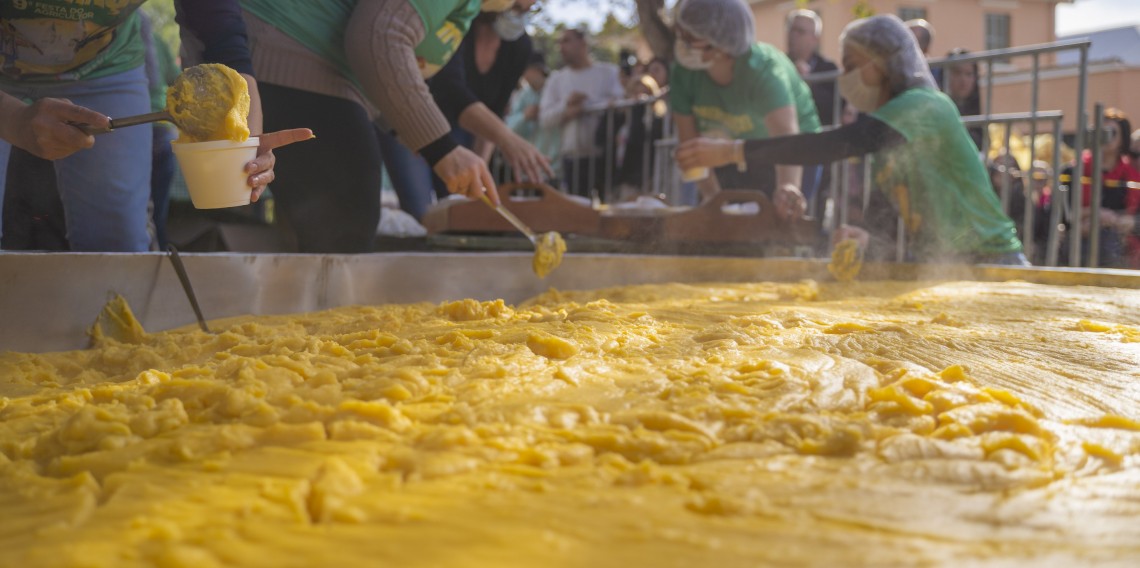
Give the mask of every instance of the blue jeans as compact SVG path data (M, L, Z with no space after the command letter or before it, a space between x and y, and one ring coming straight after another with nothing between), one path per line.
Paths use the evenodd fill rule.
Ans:
M147 230L149 201L151 190L152 131L150 127L131 127L98 136L93 148L81 151L54 162L58 185L65 212L68 240L73 251L109 252L139 252L149 250L151 240ZM46 98L65 98L111 117L124 117L151 112L145 70L141 66L133 70L101 78L53 84L24 84L4 89L8 94L27 100ZM11 145L0 140L0 203L3 197Z
M416 219L420 221L433 202L432 191L433 185L432 172L426 161L402 144L394 135L381 129L377 129L384 169L385 169L397 195L401 209Z

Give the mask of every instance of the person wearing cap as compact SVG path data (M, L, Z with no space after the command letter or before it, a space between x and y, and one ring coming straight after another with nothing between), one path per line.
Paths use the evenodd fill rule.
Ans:
M531 54L527 67L522 74L522 87L516 91L506 121L508 126L515 132L536 146L548 158L557 178L561 169L557 158L561 142L559 129L542 126L539 122L541 97L549 72L544 52L536 51Z
M855 122L825 133L777 137L764 140L729 141L704 138L687 141L678 149L677 157L681 167L710 167L745 163L749 169L768 164L830 162L873 153L873 183L890 200L907 233L911 260L1028 265L1012 220L1003 213L998 197L990 187L988 175L952 101L935 86L915 38L897 16L883 15L851 22L841 36L844 75L839 79L840 94L863 114ZM845 225L834 233L833 240L853 238L865 249L873 238L867 229ZM882 240L876 239L871 256L887 257ZM869 224L873 227L893 233L894 225Z
M699 137L731 139L759 139L820 130L820 124L811 92L789 57L772 45L756 42L752 11L744 0L681 0L676 9L675 64L671 75L670 100L680 143ZM759 189L770 196L780 217L790 219L801 217L806 209L806 201L801 191L803 165L760 165L745 170L743 161L739 167L722 167L698 185L706 199L721 189Z

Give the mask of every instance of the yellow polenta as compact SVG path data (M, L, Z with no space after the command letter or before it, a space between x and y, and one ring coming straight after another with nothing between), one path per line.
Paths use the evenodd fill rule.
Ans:
M95 349L65 353L0 355L0 566L402 566L821 566L1140 565L1140 292L1023 284L858 282L819 286L808 283L641 286L580 293L550 292L520 307L488 302L347 307L313 314L216 320L216 336L186 329L148 335L125 320L124 332L100 334Z

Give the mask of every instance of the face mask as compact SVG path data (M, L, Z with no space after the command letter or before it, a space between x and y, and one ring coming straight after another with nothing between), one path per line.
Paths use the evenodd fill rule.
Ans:
M842 75L838 80L838 86L840 93L853 107L862 112L870 112L878 108L879 104L880 88L866 85L863 81L861 75L861 68L857 68Z
M510 9L515 4L515 0L483 0L481 4L481 10L488 12L503 12Z
M694 70L705 70L711 67L713 61L705 61L703 60L701 51L694 50L681 40L675 41L675 57L678 64L687 69Z
M524 35L526 31L527 18L525 14L521 14L513 10L509 10L499 14L493 23L493 27L497 34L502 40L509 41L515 41Z

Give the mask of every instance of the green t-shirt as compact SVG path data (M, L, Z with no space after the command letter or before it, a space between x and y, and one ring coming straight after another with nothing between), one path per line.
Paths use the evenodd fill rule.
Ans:
M337 67L346 77L353 78L344 51L345 29L358 0L239 0L242 7L280 30ZM429 78L445 65L458 48L472 21L480 11L482 0L408 0L418 13L427 32L423 41L415 47L417 62L425 79Z
M691 70L677 64L672 65L670 85L670 101L673 112L694 116L700 133L705 136L736 139L764 139L770 136L763 118L773 110L794 104L798 115L800 133L814 133L820 130L819 118L810 89L799 75L794 65L785 54L768 44L758 43L753 45L751 51L735 60L732 82L726 86L717 85L704 70Z
M1023 250L1013 223L1004 213L976 147L962 124L956 107L949 97L934 89L913 88L895 97L871 114L903 135L908 143L878 152L874 158L875 183L894 203L905 222L909 234L913 239L912 250L921 257L942 254L986 254L1016 252Z
M145 0L84 1L70 0L0 0L0 81L66 81L95 78L122 72L144 65L144 48L138 37L140 24L136 11Z

